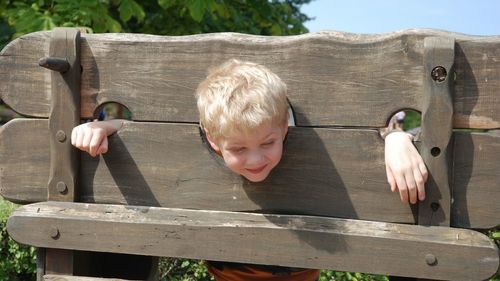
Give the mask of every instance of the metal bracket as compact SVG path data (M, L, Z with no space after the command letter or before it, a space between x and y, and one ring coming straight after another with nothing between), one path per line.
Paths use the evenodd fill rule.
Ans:
M434 225L449 226L452 197L449 182L449 156L452 155L450 142L452 135L453 115L452 91L454 76L453 66L455 54L455 39L448 37L426 37L424 41L424 87L422 113L421 154L429 172L429 176L426 186L426 199L419 204L418 217L418 225Z

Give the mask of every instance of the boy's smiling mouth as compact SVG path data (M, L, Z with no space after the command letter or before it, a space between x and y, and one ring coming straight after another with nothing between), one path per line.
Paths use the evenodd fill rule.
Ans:
M249 168L245 169L251 173L256 174L257 174L263 171L267 166L267 164L264 165L259 167L255 169L247 169Z

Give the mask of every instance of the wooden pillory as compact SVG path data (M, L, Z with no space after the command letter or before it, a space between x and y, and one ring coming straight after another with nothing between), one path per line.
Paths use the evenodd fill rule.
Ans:
M0 54L0 93L3 100L19 113L33 117L12 120L0 129L0 192L6 200L26 204L14 212L8 222L8 232L16 241L39 247L38 280L89 280L79 276L155 280L156 256L165 256L374 273L442 280L484 280L496 273L499 266L498 248L488 237L474 230L498 227L500 220L500 131L500 79L500 38L472 36L433 30L409 30L381 35L363 35L329 32L283 37L263 37L228 33L175 37L166 37L135 34L82 34L73 28L27 34L11 42ZM264 183L251 183L233 174L203 144L199 132L194 90L206 74L206 69L230 58L253 61L266 65L287 83L296 126L290 129L281 163ZM422 112L422 137L416 142L430 172L426 200L415 206L400 203L398 196L390 192L385 176L383 144L377 129L385 126L390 116L401 109L412 109ZM134 122L127 122L118 133L110 137L110 151L95 159L71 147L69 140L71 129L83 119L92 119L99 105L116 101L130 109ZM470 131L461 128L490 129Z

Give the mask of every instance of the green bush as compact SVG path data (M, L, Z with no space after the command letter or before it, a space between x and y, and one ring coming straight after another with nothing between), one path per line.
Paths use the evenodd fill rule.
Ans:
M210 275L203 261L197 260L182 259L170 258L161 258L159 266L160 276L160 281L210 281L214 280Z
M170 258L161 258L159 268L161 281L210 281L214 280L210 275L203 261L197 260L180 259ZM389 281L388 277L384 276L372 275L359 273L341 272L326 270L322 270L320 276L319 281Z
M16 205L4 200L0 197L0 280L4 281L31 280L35 280L36 274L36 251L34 247L21 245L17 243L9 237L6 229L8 216L16 207Z

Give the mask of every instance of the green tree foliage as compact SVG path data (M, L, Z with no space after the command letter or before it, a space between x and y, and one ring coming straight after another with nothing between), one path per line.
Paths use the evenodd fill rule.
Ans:
M86 27L91 32L126 32L165 35L182 35L215 32L236 32L263 35L286 35L299 34L308 32L303 23L311 18L300 12L301 5L310 2L311 0L198 0L152 0L146 1L128 0L0 0L0 44L4 45L8 41L27 33L43 30L49 30L55 27Z

